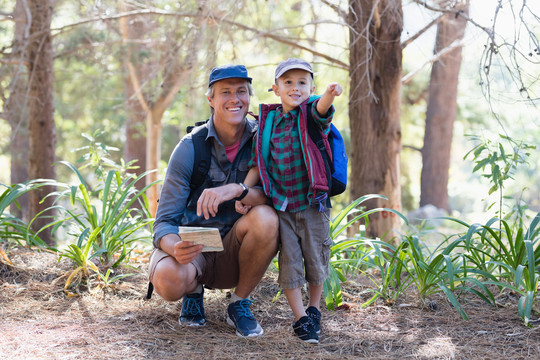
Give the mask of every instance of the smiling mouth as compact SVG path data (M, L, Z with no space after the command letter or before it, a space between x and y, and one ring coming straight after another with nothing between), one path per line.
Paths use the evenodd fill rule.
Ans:
M239 107L233 107L231 108L227 108L227 110L233 112L240 111L241 108Z

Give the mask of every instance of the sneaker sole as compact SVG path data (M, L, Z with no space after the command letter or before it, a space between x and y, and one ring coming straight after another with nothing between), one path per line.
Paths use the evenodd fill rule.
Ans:
M190 322L183 322L179 320L180 321L178 321L180 325L190 327L201 327L206 326L206 322L202 323Z
M236 335L243 338L253 338L258 337L264 334L264 331L261 326L261 330L260 333L253 333L246 335L244 335L237 330L236 331ZM236 325L232 319L228 316L226 321L227 323L228 324L236 329Z

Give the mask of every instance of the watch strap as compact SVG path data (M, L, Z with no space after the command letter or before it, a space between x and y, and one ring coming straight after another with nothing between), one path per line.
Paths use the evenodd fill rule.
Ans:
M241 187L242 185L243 190L242 192L238 197L234 198L234 200L239 201L243 199L248 194L249 190L249 188L243 183L238 183Z

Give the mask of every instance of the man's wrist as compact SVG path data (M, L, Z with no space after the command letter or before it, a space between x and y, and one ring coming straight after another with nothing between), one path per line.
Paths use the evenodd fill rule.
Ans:
M235 198L233 200L240 201L245 198L245 197L248 193L249 192L249 188L243 183L238 183L238 185L240 185L242 189L242 191L240 195Z

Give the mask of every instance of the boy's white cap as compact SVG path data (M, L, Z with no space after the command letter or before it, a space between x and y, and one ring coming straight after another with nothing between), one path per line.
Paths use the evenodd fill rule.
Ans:
M280 77L286 72L293 69L299 69L304 70L310 73L313 78L313 71L311 65L306 61L302 59L294 58L290 58L279 63L276 69L275 74L275 78L276 80Z

